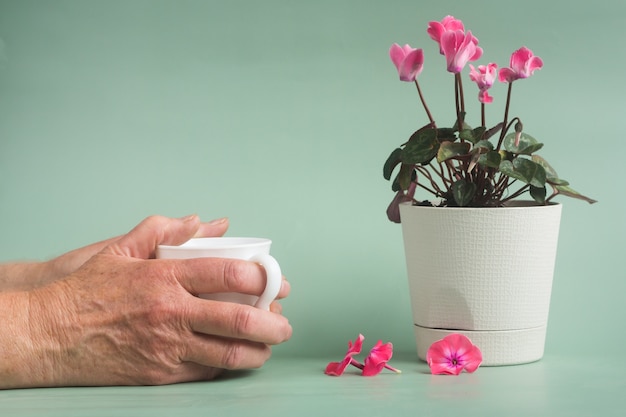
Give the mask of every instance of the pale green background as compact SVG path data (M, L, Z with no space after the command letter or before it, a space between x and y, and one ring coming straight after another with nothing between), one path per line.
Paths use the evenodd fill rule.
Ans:
M598 356L621 353L624 345L624 222L623 143L626 103L624 86L626 2L602 0L584 3L565 1L364 1L350 0L280 1L0 1L0 36L3 45L0 67L0 260L48 258L94 241L125 232L149 214L176 216L198 213L204 220L229 215L232 225L229 235L267 236L274 241L273 249L293 287L292 297L284 301L284 311L294 326L293 340L275 350L275 355L327 355L332 360L343 353L347 340L361 332L369 339L391 340L400 352L413 352L414 344L400 227L386 221L385 210L392 194L380 171L387 154L426 121L412 85L400 82L386 52L393 41L425 48L426 64L420 80L436 118L442 125L452 120L452 80L434 42L425 33L427 22L453 13L479 38L487 60L507 66L510 53L524 44L544 59L545 68L514 86L512 114L522 116L526 131L547 144L542 153L575 188L599 200L595 206L563 198L564 207L546 353ZM489 116L491 124L501 117L505 86L497 84ZM465 70L469 120L478 120L474 86L468 80Z

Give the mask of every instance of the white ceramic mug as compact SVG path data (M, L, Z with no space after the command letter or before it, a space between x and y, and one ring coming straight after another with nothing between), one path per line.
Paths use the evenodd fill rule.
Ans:
M278 262L269 253L272 240L261 238L233 237L210 237L206 238L193 238L179 246L159 245L156 252L156 257L162 259L184 259L208 257L215 258L221 258L242 259L258 263L263 266L266 272L266 288L260 297L246 294L233 293L198 294L203 298L222 301L234 302L251 305L261 309L268 310L271 303L277 296L282 284L282 274Z

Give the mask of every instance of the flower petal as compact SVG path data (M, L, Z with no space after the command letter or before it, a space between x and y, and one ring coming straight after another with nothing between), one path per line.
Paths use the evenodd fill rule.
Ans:
M363 340L364 340L364 336L360 333L354 343L354 345L352 341L348 341L349 347L347 354L348 356L352 356L361 352Z
M364 362L364 367L362 373L363 376L372 376L376 375L382 371L386 364L391 358L393 354L393 346L391 342L383 344L380 339L375 346L371 350Z
M390 57L396 68L399 71L401 64L405 57L405 53L403 49L399 44L395 43L390 47L389 53Z
M353 361L352 356L353 356L361 352L364 336L360 333L354 343L351 341L348 342L348 350L344 358L341 362L330 362L327 366L325 370L325 374L333 376L341 376L349 364Z
M531 76L535 70L539 69L543 66L543 62L540 57L535 56L531 50L525 47L521 47L521 48L512 53L510 60L510 69L506 69L503 73L501 69L499 76L501 82L512 82L518 79L527 78Z
M340 362L330 362L327 366L325 370L325 374L332 376L338 376L342 375L349 363L349 361L344 361Z
M432 344L427 352L427 356L426 359L432 374L442 374L459 375L463 368L455 363L453 359L453 354L450 346L447 340L445 338Z
M441 22L443 26L444 26L446 30L457 30L464 31L464 25L462 21L453 17L454 16L448 15L447 16L443 18Z
M423 67L424 58L422 49L412 49L406 56L399 69L399 73L401 81L414 81L421 71Z
M506 82L510 83L514 81L519 78L515 72L512 69L508 68L501 68L499 72L498 77L500 82Z
M522 47L511 54L510 62L510 66L515 72L520 73L524 71L527 62L532 56L532 51L526 47Z
M493 102L493 97L489 95L487 90L480 90L478 95L479 101L479 102L483 103L488 104Z
M543 64L543 62L541 58L537 56L533 56L530 60L529 62L528 69L529 76L532 75L535 70L540 69L542 68Z
M463 368L467 373L472 373L478 369L482 362L482 353L477 346L472 346L472 348L463 355L462 360L463 364L464 364Z
M467 337L461 334L453 333L432 344L427 352L427 362L433 374L446 374L457 375L461 373L464 369L468 372L473 372L479 367L482 362L482 354L479 348L473 345Z
M446 29L442 23L437 21L431 21L430 23L429 21L427 32L431 38L432 39L439 43L440 43L442 34L446 31Z

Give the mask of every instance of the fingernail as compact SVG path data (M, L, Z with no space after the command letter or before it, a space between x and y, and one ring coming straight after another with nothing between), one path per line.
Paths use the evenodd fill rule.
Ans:
M187 222L194 221L197 216L196 214L192 214L180 218L180 220L181 220L186 223Z
M210 221L208 224L211 225L217 225L222 224L228 220L228 218L227 217L224 217L216 219Z

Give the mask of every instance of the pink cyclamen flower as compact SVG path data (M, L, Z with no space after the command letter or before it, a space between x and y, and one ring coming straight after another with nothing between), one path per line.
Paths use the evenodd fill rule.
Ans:
M349 364L354 363L357 367L361 368L363 365L353 359L353 356L360 353L362 348L362 344L365 337L360 333L354 343L351 341L347 342L349 347L344 359L340 362L330 362L327 366L325 370L325 374L333 376L339 376L343 374L343 373Z
M444 32L449 31L458 31L465 32L463 21L457 19L449 15L444 17L441 22L435 21L430 21L428 27L427 32L431 38L440 44L440 52L443 56L444 53L441 47L441 38Z
M532 51L526 47L522 47L511 54L510 63L510 68L502 68L499 73L499 80L502 82L506 82L510 83L518 79L527 78L533 74L535 70L542 68L543 62L541 58L534 55Z
M432 374L439 374L458 375L464 370L470 373L474 372L478 368L482 362L482 354L479 348L473 344L466 336L454 333L447 336L431 345L427 353L426 359Z
M390 47L389 54L391 59L397 69L401 81L405 81L410 82L415 81L416 78L422 70L424 59L422 49L416 49L406 44L403 47L395 43Z
M497 64L493 63L490 63L486 66L481 65L476 69L470 63L470 79L476 83L479 89L479 101L482 103L491 103L494 98L489 95L487 90L492 86L496 78L497 72Z
M440 53L446 57L448 71L454 73L459 73L469 61L474 61L480 58L483 52L482 48L478 47L478 39L472 35L471 31L465 32L464 24L459 20L451 16L446 16L441 22L431 21L427 30L430 37L438 43L440 47Z
M375 346L371 350L364 362L364 366L362 372L362 376L373 376L378 374L385 368L397 373L401 373L401 371L386 364L391 358L393 354L393 346L391 342L383 344L380 339Z
M446 59L448 71L455 74L461 72L462 70L469 61L474 61L480 58L483 52L482 48L477 46L478 40L472 34L470 30L466 34L459 30L457 31L447 31L442 34L440 46Z

